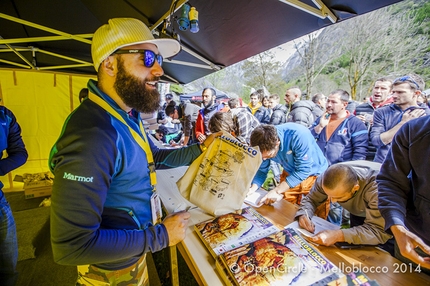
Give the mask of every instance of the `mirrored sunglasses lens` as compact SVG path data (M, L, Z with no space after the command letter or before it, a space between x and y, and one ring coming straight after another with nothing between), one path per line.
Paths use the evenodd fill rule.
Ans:
M155 53L149 50L145 50L144 55L144 65L149 68L153 66L155 62L155 57L156 57Z
M160 66L162 66L163 62L163 57L161 55L157 55L157 61Z

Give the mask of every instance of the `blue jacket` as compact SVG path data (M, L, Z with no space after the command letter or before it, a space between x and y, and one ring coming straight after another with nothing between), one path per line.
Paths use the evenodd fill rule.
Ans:
M340 162L343 162L355 160L364 160L366 157L368 145L368 131L363 122L353 115L350 115L339 125L328 140L326 136L326 127L322 130L320 134L315 134L314 127L318 125L320 121L319 117L311 128L311 133L315 138L318 145L327 159L330 165Z
M430 245L430 218L429 214L430 204L430 193L429 189L430 183L429 169L430 145L430 116L425 116L410 121L404 124L397 133L392 142L392 146L387 155L385 160L382 165L379 175L377 176L379 209L385 220L385 229L389 232L391 226L396 224L404 226L417 235L428 245Z
M308 129L300 124L292 123L286 123L284 124L273 126L276 128L280 142L279 151L275 157L269 160L264 160L261 165L254 178L252 183L261 186L265 180L270 167L270 160L272 160L280 164L289 175L286 179L286 181L290 187L294 187L310 176L315 175L319 175L327 169L328 164L326 159L317 145L312 135Z
M150 198L152 194L147 157L144 151L134 140L127 126L89 99L86 99L66 120L59 138L51 150L49 164L55 176L52 192L51 219L51 241L55 260L60 264L73 265L93 264L108 270L122 269L135 263L145 253L150 251L155 252L169 245L167 230L162 224L152 225ZM152 151L156 168L172 168L189 164L202 153L197 145L178 149L159 149L153 144L152 140L148 140ZM140 134L137 117L130 116L124 111L108 96L98 89L95 82L90 80L88 87L90 91L100 97L119 112L128 125Z
M377 149L374 161L382 163L387 155L389 148L390 150L391 143L385 145L380 138L381 133L383 133L391 129L400 122L404 113L409 110L416 108L415 106L402 111L400 107L394 104L391 104L386 106L376 109L373 116L373 125L370 132L370 139L372 143ZM427 115L430 115L430 109L424 107Z
M14 115L10 110L3 106L0 106L0 172L0 176L3 176L22 165L27 161L28 155L23 141L21 135L21 129ZM3 152L5 149L8 155L6 158L2 158ZM0 182L0 191L3 186L3 182ZM0 199L3 195L1 192Z

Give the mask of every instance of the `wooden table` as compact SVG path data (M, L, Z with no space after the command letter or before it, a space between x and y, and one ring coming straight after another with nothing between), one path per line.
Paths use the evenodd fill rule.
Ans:
M200 286L201 285L224 285L222 278L219 275L215 268L215 261L194 230L194 224L207 220L213 217L205 213L200 209L195 207L181 196L176 185L176 181L186 172L186 167L157 171L158 190L162 199L164 206L169 213L179 209L183 209L187 206L191 206L190 212L191 217L187 233L185 238L177 247ZM374 247L365 247L358 249L339 249L334 246L330 247L318 246L317 249L340 269L350 272L353 267L360 268L371 279L377 280L380 285L400 286L409 285L430 285L430 276L420 273L411 272L409 268L405 270L406 264L403 264L398 260L386 252ZM281 229L293 221L297 206L283 200L271 206L265 206L255 209L271 221L275 225ZM177 263L175 249L172 247L171 255L173 263ZM178 280L176 276L172 280L174 285L178 285ZM177 264L172 266L173 270L177 269ZM173 271L172 276L176 275Z

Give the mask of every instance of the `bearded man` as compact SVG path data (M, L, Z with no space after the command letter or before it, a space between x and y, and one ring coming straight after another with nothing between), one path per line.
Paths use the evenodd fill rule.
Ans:
M67 265L78 265L78 276L77 285L117 285L121 283L129 285L149 285L146 266L146 253L158 251L166 247L174 245L184 239L190 213L184 211L169 215L161 222L161 215L150 210L160 205L155 190L156 179L155 169L178 167L189 164L203 152L204 145L195 145L180 149L159 149L147 138L140 119L140 112L149 113L158 110L160 97L156 86L163 73L162 64L163 57L172 57L180 51L179 43L172 39L154 39L148 27L139 20L127 18L116 18L99 28L94 35L91 48L94 66L98 73L98 81L90 80L88 84L89 96L66 120L61 134L51 151L49 163L55 177L52 193L51 218L51 239L55 262ZM207 146L213 141L214 134L203 143Z
M224 112L228 111L228 107L222 103L216 103L216 93L215 89L211 88L204 88L202 92L202 102L204 107L200 109L197 117L195 131L195 136L200 143L206 140L207 136L211 134L208 125L210 118L217 112Z

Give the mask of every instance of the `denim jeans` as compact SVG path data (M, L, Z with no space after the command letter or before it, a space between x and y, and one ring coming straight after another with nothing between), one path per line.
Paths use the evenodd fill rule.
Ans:
M0 280L2 285L15 285L17 280L18 274L16 271L16 268L18 256L18 247L17 242L16 227L15 223L10 206L5 197L2 191L0 189Z
M343 208L337 202L335 203L330 202L330 210L328 215L327 220L332 223L340 226L342 221L342 212Z

